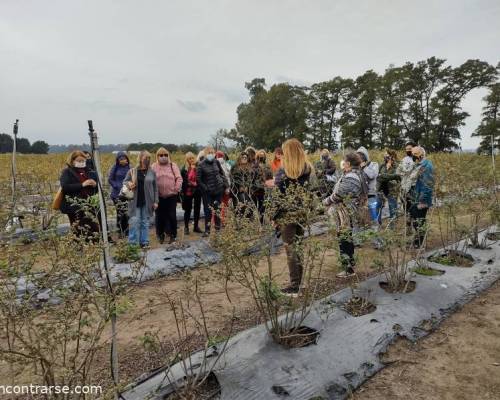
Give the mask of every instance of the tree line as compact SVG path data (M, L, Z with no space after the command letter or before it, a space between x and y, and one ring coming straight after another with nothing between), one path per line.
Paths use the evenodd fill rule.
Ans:
M19 136L16 140L16 151L20 153L33 154L47 154L49 150L49 145L44 141L39 140L34 142L31 144L29 140L25 138L19 138ZM14 140L11 135L4 133L0 133L0 153L11 153L13 150Z
M408 62L401 66L390 65L382 75L370 70L354 79L337 76L328 81L316 83L310 86L299 86L280 82L267 89L265 79L257 78L245 84L250 97L248 102L240 104L237 109L237 121L234 128L225 132L225 137L242 146L250 145L270 150L292 137L299 139L312 151L322 148L357 147L361 145L370 148L401 148L408 140L420 144L430 151L450 151L459 148L460 130L469 114L462 109L461 104L466 95L475 88L489 87L490 94L484 98L486 103L481 124L474 134L482 137L481 150L492 149L488 142L494 134L496 146L500 146L499 117L499 85L496 81L500 70L500 63L495 67L481 60L469 60L456 67L448 66L445 59L433 57L416 63Z

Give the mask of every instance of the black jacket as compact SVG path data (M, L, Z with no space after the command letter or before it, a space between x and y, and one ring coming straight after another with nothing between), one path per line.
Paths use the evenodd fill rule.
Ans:
M217 160L210 161L205 158L197 167L197 186L201 189L202 193L213 195L217 195L223 193L226 188L228 188L228 183L222 168Z
M60 211L65 214L71 214L79 211L77 204L71 204L70 199L87 198L97 193L99 189L96 187L86 187L85 189L86 195L82 195L82 184L80 183L76 169L69 166L62 171L60 179L60 185L62 189L64 197L60 207ZM86 167L85 171L89 179L92 179L98 181L96 172Z
M305 165L302 173L296 180L287 176L283 168L279 170L275 178L275 184L279 191L278 203L276 212L273 219L277 220L287 215L294 215L298 224L301 220L300 215L306 206L304 203L305 197L298 197L298 193L294 193L294 188L301 187L307 187L309 184L312 171L310 165Z

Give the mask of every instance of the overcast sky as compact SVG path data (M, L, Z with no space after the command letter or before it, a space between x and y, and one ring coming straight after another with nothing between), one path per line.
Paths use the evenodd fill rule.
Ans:
M86 119L93 119L102 143L161 142L179 143L198 142L204 144L218 128L231 128L235 122L237 105L248 98L243 82L262 76L270 84L284 81L309 84L329 79L337 75L353 78L370 68L382 73L388 65L421 60L434 56L446 58L453 67L473 57L496 65L500 59L500 0L417 0L347 0L214 0L206 1L168 0L0 0L0 132L11 132L14 119L20 118L20 136L34 140L41 139L53 144L81 143L87 140ZM481 98L486 91L476 90L464 101L464 108L471 114L463 131L463 148L475 148L479 141L469 136L480 120Z

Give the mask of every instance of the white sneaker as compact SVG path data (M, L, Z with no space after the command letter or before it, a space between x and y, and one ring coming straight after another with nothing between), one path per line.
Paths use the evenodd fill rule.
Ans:
M339 278L343 278L343 279L355 276L356 274L355 272L351 272L343 271L335 275Z

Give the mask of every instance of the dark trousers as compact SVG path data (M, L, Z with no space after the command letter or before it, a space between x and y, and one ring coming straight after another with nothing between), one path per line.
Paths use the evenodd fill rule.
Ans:
M259 213L261 224L263 221L263 217L265 210L264 200L265 198L265 193L263 192L256 192L252 197L252 199Z
M128 205L126 200L122 200L118 198L112 200L115 206L116 212L116 223L120 238L121 237L128 237Z
M177 220L176 213L177 199L176 195L165 198L160 198L158 206L155 213L155 218L156 234L159 239L164 239L165 235L176 238L177 234Z
M424 243L426 232L426 216L429 208L418 209L417 205L413 204L409 209L412 227L414 231L415 238L413 243L415 247L421 247Z
M300 225L296 224L287 224L282 227L281 231L283 242L287 245L285 246L287 257L287 262L289 270L290 280L291 287L299 287L302 281L303 269L303 257L299 248L301 240L303 239L304 231Z
M355 266L355 262L354 255L355 248L353 239L352 234L352 229L345 229L338 232L339 243L340 257L341 264L345 271L351 272L350 270Z
M88 241L90 240L96 242L100 241L100 234L99 215L91 216L82 211L77 212L72 212L67 214L71 225L71 230L73 234L78 237L81 237Z
M220 208L222 200L223 193L222 192L218 194L214 194L204 193L205 218L205 231L210 233L211 227L212 213L214 213L215 225L215 229L219 230L221 226L220 212Z
M184 212L184 223L186 228L188 228L192 210L193 210L193 202L194 204L194 216L193 214L194 222L194 228L198 227L199 223L201 207L202 196L198 193L193 194L195 195L189 196L184 195L182 204Z

